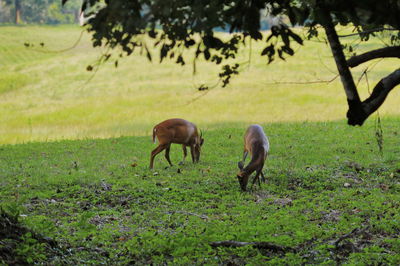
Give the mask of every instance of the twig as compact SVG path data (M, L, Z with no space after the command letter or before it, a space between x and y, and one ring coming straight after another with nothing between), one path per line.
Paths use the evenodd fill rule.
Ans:
M79 37L78 38L74 44L70 47L64 49L58 50L46 50L34 49L30 48L31 51L39 52L44 53L62 53L73 49L78 45L82 38L83 34L86 30L82 30Z
M262 242L264 241L258 242L244 242L229 240L225 240L227 241L220 241L212 242L211 241L210 246L215 247L241 247L250 245L256 248L261 249L266 249L271 250L277 252L296 252L295 248L277 245L269 242Z
M364 34L376 32L383 31L399 31L399 29L391 28L375 28L377 29L372 29L364 31L351 34L343 35L338 35L338 37L348 37Z
M105 55L109 53L110 48L108 47L105 54L103 53L100 57L95 64L92 64L96 67L92 73L92 74L82 85L78 90L82 90L96 75L99 69L100 69L100 65L105 62L104 57L105 59Z
M324 62L321 57L321 53L320 52L316 53L318 54L318 58L321 65L327 69L330 73L335 74L337 73L337 71L330 69ZM326 45L328 44L326 43L325 43Z
M269 85L271 84L275 84L273 85L280 84L297 84L301 85L304 84L308 84L325 83L330 83L334 81L339 76L338 74L335 76L330 80L313 81L303 82L290 82L292 81L284 82L276 82L262 83L265 84Z
M185 106L190 104L205 96L207 94L208 94L210 90L209 89L205 91L203 92L205 93L199 94L201 95L195 97L189 101L185 104L184 104Z
M172 214L177 213L182 214L195 216L205 220L209 220L210 218L206 215L202 215L190 212L180 211L172 211L168 212L165 213L169 214Z
M367 226L363 228L362 229L358 228L353 229L351 232L344 235L340 237L332 243L337 249L339 244L339 243L346 239L351 237L354 236L358 235L366 231L369 227Z
M221 78L219 78L217 82L213 85L209 87L207 87L206 91L205 89L203 93L193 98L184 104L182 105L185 106L191 104L201 98L208 94L211 90L217 87L221 80Z

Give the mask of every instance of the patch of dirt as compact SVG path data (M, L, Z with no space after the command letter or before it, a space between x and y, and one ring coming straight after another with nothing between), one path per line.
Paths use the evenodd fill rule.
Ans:
M253 200L257 203L260 203L264 201L266 200L264 199L273 199L273 201L269 203L272 204L278 205L282 207L288 206L292 206L292 201L294 201L290 198L278 198L266 192L261 191L259 192L254 193L254 194L255 199Z
M282 206L282 207L287 206L292 206L292 199L288 198L278 198L273 201L274 204Z
M345 168L347 168L353 170L357 172L360 172L364 170L365 168L356 162L350 161L345 161L344 164Z
M258 191L253 194L255 198L254 201L257 203L259 203L265 200L266 199L274 197L272 195L267 193L267 192L262 191Z
M322 212L323 216L322 220L323 219L325 221L334 222L338 222L340 220L341 212L337 210L331 210L328 212Z

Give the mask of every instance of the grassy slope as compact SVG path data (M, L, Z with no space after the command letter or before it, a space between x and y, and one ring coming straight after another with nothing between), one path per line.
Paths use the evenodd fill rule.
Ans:
M47 52L71 47L80 35L80 29L72 26L59 27L0 27L0 114L0 143L19 143L27 141L93 137L109 137L125 135L144 135L149 134L153 125L161 120L171 117L182 117L195 121L204 128L214 128L217 123L226 122L244 122L322 121L343 119L346 111L346 106L343 89L338 78L329 84L275 84L275 82L303 82L321 80L331 80L335 75L335 67L328 48L325 44L312 41L306 42L305 47L296 47L297 55L284 61L277 61L270 65L266 65L266 59L258 56L263 47L263 43L253 43L251 66L244 68L242 74L235 78L228 88L216 88L193 103L187 104L202 94L194 89L201 84L213 85L217 79L218 68L203 62L198 62L196 75L192 76L192 65L190 61L184 68L169 62L161 64L147 62L144 56L136 55L120 60L118 69L114 68L113 62L103 65L91 80L93 73L85 71L87 65L93 64L103 51L91 48L90 37L85 33L76 48L60 53ZM400 90L394 90L380 111L385 115L399 115ZM378 63L374 70L368 75L370 84L374 84L379 78L392 71L394 60L385 60ZM249 50L245 49L241 52L238 62L246 62L249 57ZM363 98L368 94L365 79L361 83ZM23 42L34 43L34 48L26 49ZM357 79L364 67L360 67L354 72ZM368 47L378 44L376 39L367 45ZM40 47L39 42L45 42L45 48Z
M0 156L0 200L5 208L24 214L23 223L45 235L53 238L69 250L68 256L45 258L50 263L122 263L135 262L141 264L169 262L175 264L267 264L333 263L337 262L376 264L400 264L399 250L400 188L399 119L384 119L384 154L379 154L375 141L372 121L361 128L347 127L344 122L324 122L276 123L263 125L271 140L271 154L266 167L267 185L248 193L240 193L236 177L236 163L241 156L243 127L233 124L208 132L200 164L190 164L164 169L167 164L162 155L156 156L155 171L148 171L149 153L154 146L148 137L126 137L103 140L84 140L2 146ZM278 254L249 247L234 249L226 248L212 249L209 242L221 240L254 241L267 241L284 246L299 247L298 253ZM349 236L334 250L333 241L357 228L367 229L363 234ZM31 256L32 261L41 261L44 251L36 247L19 254ZM180 146L173 146L171 160L176 163L182 156ZM361 251L351 253L351 243Z

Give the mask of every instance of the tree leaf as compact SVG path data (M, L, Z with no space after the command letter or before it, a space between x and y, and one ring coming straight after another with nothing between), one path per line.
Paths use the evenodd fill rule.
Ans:
M196 42L192 39L188 39L190 40L185 40L185 47L188 48L191 46L193 46L195 43Z
M283 53L282 49L278 49L277 52L278 50L278 55L281 59L285 61L285 58L283 57Z
M178 64L185 65L185 62L182 56L183 55L179 55L177 58L176 63Z
M209 49L205 49L207 50L204 50L203 54L204 54L205 59L208 61L211 55L210 54Z
M154 29L150 29L152 30L148 31L148 36L154 39L155 38L157 37L157 33Z
M263 49L262 53L260 54L263 56L267 54L272 54L270 53L274 52L274 45L272 44Z
M294 55L294 53L293 49L288 46L283 46L282 49L284 52L292 56Z
M168 45L164 44L163 45L160 51L160 64L166 56L167 56L168 52L170 49Z
M251 37L256 40L262 40L262 36L263 37L261 33L259 31L255 31L251 33L250 32Z
M271 33L267 38L266 41L267 43L272 37L276 36L275 35Z
M303 41L301 37L289 29L288 32L288 33L290 36L292 38L298 43L302 45L303 43Z
M205 35L203 39L204 45L210 48L219 49L221 49L224 45L224 44L220 39L215 37L211 35Z
M144 45L144 47L146 51L146 55L149 61L152 62L152 58L151 54L146 45Z

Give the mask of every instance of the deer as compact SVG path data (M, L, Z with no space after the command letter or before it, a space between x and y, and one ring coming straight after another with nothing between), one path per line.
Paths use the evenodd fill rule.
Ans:
M196 125L184 119L175 118L166 120L154 126L153 131L153 142L156 143L156 138L158 139L159 145L151 152L150 165L150 169L153 169L154 157L165 149L165 157L171 167L172 165L169 155L171 143L182 144L183 152L184 156L182 162L183 164L187 155L187 151L186 147L189 146L193 163L197 163L200 159L201 147L204 142L201 130L199 135Z
M249 178L253 172L257 172L253 180L252 187L258 179L258 183L261 188L260 178L260 174L265 183L265 177L262 171L264 164L269 152L269 147L270 147L268 139L260 125L255 124L248 127L244 136L244 145L243 160L238 162L238 167L240 171L238 172L237 177L242 191L246 191L247 186ZM249 153L251 154L251 160L249 164L244 168L244 163L246 158Z

